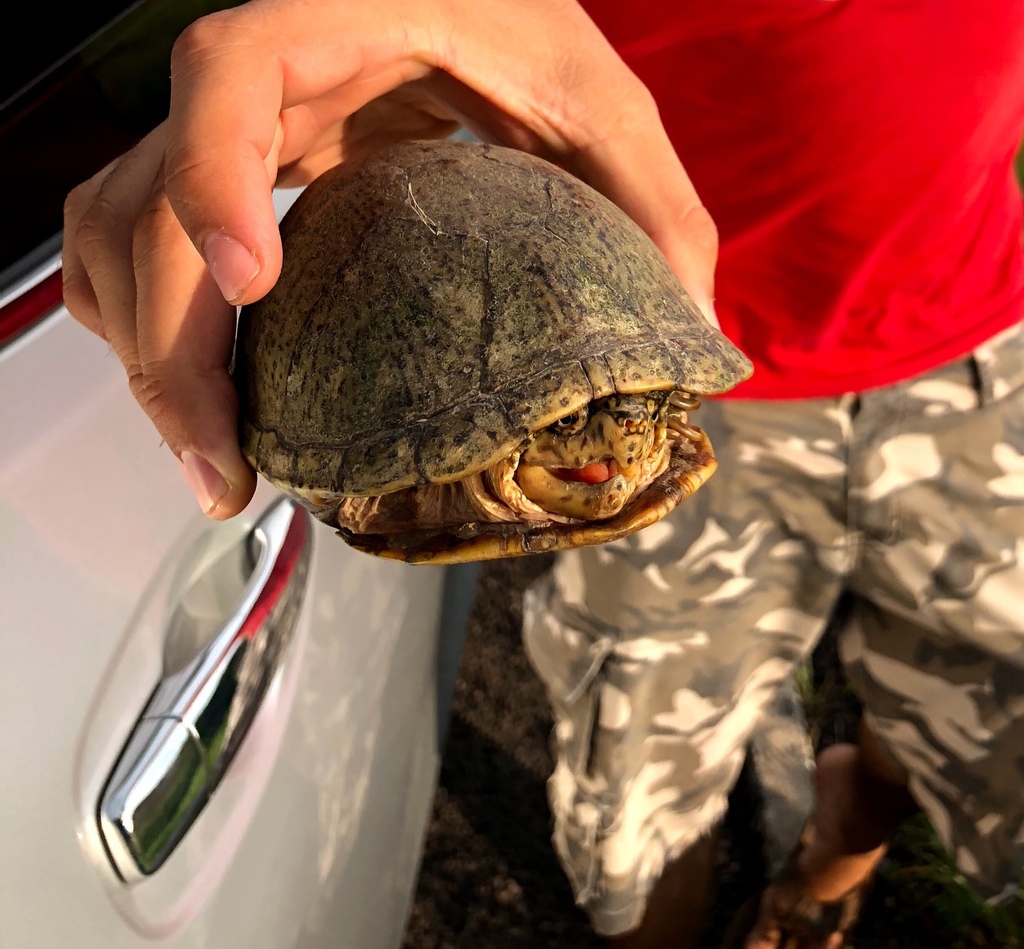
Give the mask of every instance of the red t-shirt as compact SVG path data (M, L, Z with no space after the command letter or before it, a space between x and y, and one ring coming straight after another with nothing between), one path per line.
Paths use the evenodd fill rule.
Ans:
M723 330L753 359L756 374L733 393L753 399L829 396L898 381L958 357L1024 316L1021 196L1012 169L1024 122L1024 0L616 0L585 0L583 5L659 102L663 122L702 199L719 227L721 246L716 281L716 307Z

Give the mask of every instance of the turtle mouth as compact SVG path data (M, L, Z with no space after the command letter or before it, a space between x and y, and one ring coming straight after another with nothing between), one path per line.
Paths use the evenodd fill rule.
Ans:
M498 486L498 495L517 511L516 489L539 510L556 518L565 517L582 521L592 521L615 516L636 493L641 492L667 468L674 445L681 440L694 441L703 435L688 424L688 414L700 407L699 397L683 390L656 390L626 394L618 393L589 402L536 432L515 459L514 488L503 480Z
M619 467L617 461L613 458L608 458L576 468L556 467L549 470L552 476L566 482L594 485L604 484L619 474Z
M515 473L515 481L526 497L545 511L577 520L595 520L609 517L618 513L645 479L644 475L664 468L667 458L668 446L663 445L646 460L629 466L622 466L613 458L591 461L579 467L543 466L520 461Z

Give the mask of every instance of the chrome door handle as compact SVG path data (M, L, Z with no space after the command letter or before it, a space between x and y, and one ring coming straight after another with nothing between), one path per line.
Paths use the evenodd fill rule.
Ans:
M312 542L309 514L289 500L281 499L269 508L244 538L194 579L171 614L166 630L163 675L134 729L102 793L98 815L100 832L114 869L125 883L133 883L158 870L191 826L229 766L259 708L290 642L305 592ZM232 609L213 623L194 603L218 596L232 579L241 591Z

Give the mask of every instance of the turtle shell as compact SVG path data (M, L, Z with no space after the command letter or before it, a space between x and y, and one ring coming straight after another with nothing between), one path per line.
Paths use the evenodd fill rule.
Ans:
M546 161L521 152L485 144L451 141L406 142L378 154L355 170L339 165L308 186L281 224L285 260L280 280L264 299L241 310L234 371L240 397L242 451L261 474L310 496L370 496L429 482L453 482L483 469L515 450L533 432L605 395L671 388L702 394L723 393L750 374L750 363L695 307L653 242L630 218L598 192Z

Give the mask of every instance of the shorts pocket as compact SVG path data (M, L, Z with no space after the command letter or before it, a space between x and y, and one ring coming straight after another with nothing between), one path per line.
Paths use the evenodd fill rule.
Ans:
M598 707L602 667L612 651L614 644L610 636L594 636L557 616L551 608L552 582L548 576L527 591L524 601L524 647L534 669L546 688L555 715L554 752L557 760L566 764L577 779L587 774Z
M1001 401L1024 387L1024 323L1019 323L1001 332L979 346L972 352L971 357L978 378L980 399L982 407Z

